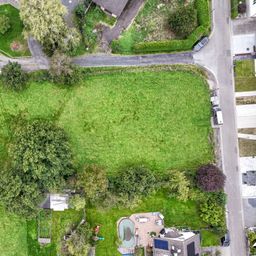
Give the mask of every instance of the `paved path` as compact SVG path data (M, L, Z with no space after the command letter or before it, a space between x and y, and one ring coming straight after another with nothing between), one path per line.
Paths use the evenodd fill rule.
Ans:
M6 4L10 4L17 8L19 8L19 0L0 0L0 5Z
M103 55L90 55L82 57L74 58L74 63L84 67L91 67L98 66L96 67L111 66L147 66L151 65L172 64L193 64L194 62L193 57L191 51L186 53L168 54L157 54L141 55L125 56Z
M212 2L213 25L214 24L212 36L211 35L209 44L199 52L194 55L195 62L199 65L204 66L213 72L217 80L219 86L220 104L222 108L224 124L220 129L222 141L222 148L223 169L227 177L225 188L225 192L228 194L227 203L227 222L230 233L231 239L230 251L232 256L247 256L246 248L242 202L241 193L241 176L239 170L239 153L237 135L237 127L234 88L233 64L231 51L232 45L231 38L232 38L230 14L230 1L214 0Z
M243 92L236 92L235 95L236 99L238 97L245 97L256 96L256 91L247 91Z

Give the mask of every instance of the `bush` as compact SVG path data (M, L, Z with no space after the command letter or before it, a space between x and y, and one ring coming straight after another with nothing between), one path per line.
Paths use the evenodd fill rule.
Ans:
M3 36L11 27L10 21L9 17L8 17L5 15L0 15L0 32Z
M16 90L17 91L22 89L25 87L27 80L28 77L26 73L22 70L21 65L16 62L10 62L9 60L9 63L5 65L2 69L2 71L1 76L5 87L8 89Z
M143 166L131 166L125 168L118 172L116 176L110 181L111 187L116 193L121 194L127 195L129 199L133 199L136 196L140 196L144 195L145 196L149 194L153 191L154 191L155 185L155 178L151 170L150 170Z
M78 211L84 209L86 204L85 198L79 195L76 195L72 196L69 200L69 204L70 208L74 209Z
M82 171L78 173L77 182L76 186L83 193L86 199L92 203L96 202L104 197L108 188L108 181L105 170L95 165L89 165L91 166L86 166Z
M194 30L197 25L197 14L195 9L193 5L191 4L189 5L180 7L179 9L172 13L169 19L169 23L170 27L178 36L182 37L186 37Z
M190 187L190 183L186 176L184 172L175 170L172 170L167 172L167 176L165 180L164 181L164 186L167 190L168 192L177 196L177 199L183 201L187 201L189 197Z
M207 165L200 167L197 172L196 176L198 187L205 191L210 192L219 191L223 189L224 188L225 180L225 176L216 166L211 164L207 164Z
M246 13L246 3L239 3L238 7L238 11L241 15L242 14Z
M201 202L199 206L200 216L204 222L208 224L213 227L224 229L225 227L225 219L224 206L219 204L218 203L215 199L215 198L210 195L207 195L203 201Z
M81 80L81 74L80 69L72 64L70 58L64 54L58 51L56 51L53 55L51 59L51 63L49 72L51 78L55 83L65 85L73 85L77 83Z
M256 243L256 232L254 231L248 231L247 235L248 237L250 249L250 253L253 255L256 254L256 248L252 246Z

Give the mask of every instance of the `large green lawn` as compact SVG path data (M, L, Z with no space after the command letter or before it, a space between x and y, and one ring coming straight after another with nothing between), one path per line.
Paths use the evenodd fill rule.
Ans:
M238 61L236 62L235 71L235 88L237 92L242 91L255 91L256 89L256 81L254 65L255 65L253 60L244 60L242 61Z
M24 91L18 94L1 90L3 106L0 112L2 118L8 114L16 115L21 112L28 120L39 117L55 120L60 126L64 128L70 137L76 163L80 165L87 163L95 163L105 167L109 173L113 173L120 167L129 163L143 163L151 167L153 171L163 171L169 168L174 169L192 169L213 159L212 148L209 140L210 130L210 110L207 85L202 78L194 74L180 71L174 72L161 71L157 72L147 71L143 72L139 71L131 73L120 72L89 76L79 85L71 89L64 89L48 83L33 83ZM8 128L2 123L1 133L5 134Z
M11 56L12 57L25 56L29 56L30 54L29 50L28 49L27 43L22 34L23 26L22 21L21 21L19 16L19 12L17 9L10 5L0 5L0 15L3 14L9 17L11 25L11 27L4 35L0 34L0 53L2 52L3 53ZM20 49L16 51L15 49L15 51L11 49L11 44L13 43L16 42L20 44Z
M26 221L19 217L12 214L7 213L1 206L0 208L0 255L3 256L27 256L27 230Z
M86 163L95 163L106 168L109 175L113 174L121 167L129 163L143 163L149 166L155 172L164 172L167 168L192 171L199 165L213 161L213 155L210 137L210 108L208 87L204 79L195 72L181 71L172 71L166 68L146 68L144 69L133 69L126 71L121 69L116 71L108 70L88 73L83 82L71 88L57 86L47 82L31 82L25 90L19 93L7 91L0 86L0 159L6 159L7 146L11 135L11 125L16 122L14 117L30 120L37 118L43 118L52 120L65 129L70 138L76 165L81 166ZM160 211L164 214L167 225L184 226L195 228L205 228L198 215L196 202L191 201L184 203L168 198L164 193L159 193L143 200L139 207L132 211L125 209L112 209L103 211L99 209L87 209L88 219L92 225L101 224L105 241L99 242L97 255L116 255L116 221L121 217L140 211ZM36 221L28 222L28 250L31 255L52 255L59 250L60 242L60 236L65 228L65 221L69 223L77 220L77 216L67 215L66 217L53 217L53 227L64 227L52 233L54 241L52 245L42 250L38 246L36 242ZM7 251L14 244L6 246Z

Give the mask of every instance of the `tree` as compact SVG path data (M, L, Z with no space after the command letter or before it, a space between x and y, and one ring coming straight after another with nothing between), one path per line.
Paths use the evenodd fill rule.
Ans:
M129 199L133 199L136 195L137 196L147 195L154 191L155 185L156 180L151 170L150 170L143 166L129 166L119 171L115 177L111 179L111 189L115 191L116 193L121 194L127 195Z
M71 63L71 59L69 57L62 53L58 51L56 51L53 55L51 59L50 71L50 75L52 79L55 83L67 85L72 85L78 82L81 78L81 74L78 68L77 68Z
M4 15L0 15L0 32L3 36L11 27L10 20L8 16Z
M245 2L241 2L240 4L239 2L238 8L238 12L241 14L247 13L246 12L247 7Z
M84 195L87 200L93 203L97 202L98 200L103 198L105 195L108 188L108 181L105 170L95 165L88 165L90 166L85 166L82 172L78 173L77 184L78 189L82 190Z
M223 189L224 187L226 177L225 176L216 166L211 164L207 164L199 168L196 175L197 183L199 187L200 188L205 191L211 192L215 191L219 191Z
M195 29L197 25L197 14L196 10L192 4L189 5L180 7L170 15L169 22L170 27L178 36L183 37L183 38L188 36Z
M64 16L67 12L66 8L62 5L60 0L53 1L51 0L20 0L20 16L23 21L26 36L31 35L41 43L48 51L50 53L54 52L57 49L64 46L69 48L69 42L72 42L72 47L77 44L77 38L73 38L78 35L71 29L72 37L68 36L70 31L66 24L65 25Z
M90 247L90 242L92 238L92 232L90 227L88 223L87 223L80 225L71 235L71 237L67 240L63 242L63 246L62 250L64 253L64 255L79 256L83 256L88 254Z
M165 183L164 185L169 192L177 194L177 199L183 201L187 201L189 197L190 187L190 183L185 174L183 171L171 170L167 172L167 177L165 181L163 182Z
M27 80L27 75L22 69L20 64L16 62L10 62L9 60L9 63L5 65L2 69L2 73L1 74L4 85L6 88L18 91L19 90L23 89L26 84Z
M73 173L72 156L67 137L63 130L49 122L36 120L31 123L21 125L17 127L13 134L14 139L9 148L9 155L11 162L11 167L8 167L2 174L0 178L1 183L0 190L0 194L1 200L5 205L8 210L27 217L34 217L33 213L37 212L38 205L41 200L44 193L52 190L56 190L64 184L66 178Z
M225 225L225 218L224 209L223 205L218 204L218 202L210 195L209 195L205 197L205 199L200 204L199 208L200 212L200 216L204 222L210 225L215 227L219 227L223 228Z

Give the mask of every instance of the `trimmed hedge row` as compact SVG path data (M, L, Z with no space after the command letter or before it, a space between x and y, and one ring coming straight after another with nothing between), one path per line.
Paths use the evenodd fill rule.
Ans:
M238 0L231 0L231 18L234 19L238 16Z
M138 53L142 53L163 52L180 51L184 51L192 49L193 45L203 36L204 36L208 35L211 27L211 23L209 5L209 1L207 0L195 0L195 7L197 10L197 12L199 27L197 27L187 39L181 40L169 40L163 41L143 42L138 44L133 47L133 52Z

